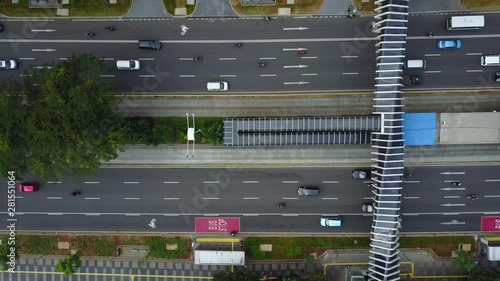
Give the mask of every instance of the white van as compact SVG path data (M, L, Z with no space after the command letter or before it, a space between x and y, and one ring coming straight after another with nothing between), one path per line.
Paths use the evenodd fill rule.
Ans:
M500 66L500 55L490 55L486 56L482 56L481 59L481 66Z
M227 91L228 89L228 83L224 81L219 81L217 82L208 82L207 85L207 90L210 91Z
M421 59L417 59L413 60L407 60L405 66L408 69L424 69L426 66L426 61Z

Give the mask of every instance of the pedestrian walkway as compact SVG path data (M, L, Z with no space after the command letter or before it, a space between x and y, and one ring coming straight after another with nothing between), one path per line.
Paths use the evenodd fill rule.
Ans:
M124 17L127 18L150 18L169 17L163 6L162 0L132 0L132 7Z
M347 8L348 10L349 5L353 5L352 0L325 0L324 3L320 9L315 15L319 16L336 15L348 15Z
M231 0L196 0L196 4L195 9L192 15L194 17L239 17L233 9L231 5Z

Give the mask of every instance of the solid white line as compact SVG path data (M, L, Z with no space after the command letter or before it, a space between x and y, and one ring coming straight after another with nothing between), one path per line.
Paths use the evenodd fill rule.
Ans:
M140 200L140 198L123 198L126 200Z
M209 217L216 216L217 217L221 215L217 214L203 214L203 216L208 216Z
M467 53L465 54L469 56L470 54L471 56L474 55L474 56L477 55L482 55L482 53Z
M206 200L219 200L219 198L217 197L206 197L202 199Z
M91 197L86 197L85 200L100 200L100 198L96 197L95 198Z
M277 58L273 57L262 57L264 58L260 58L260 60L274 60Z
M139 75L139 77L144 78L148 78L155 77L155 75Z
M85 216L99 216L102 214L96 213L86 213Z
M500 179L488 179L490 180L485 180L485 182L499 182L500 180Z
M259 216L259 214L241 214L244 216Z
M282 216L300 216L297 214L282 214Z
M218 181L203 181L204 184L217 184L220 182Z
M500 197L500 195L487 195L483 197L492 198L496 198Z
M139 182L124 182L124 184L139 184Z
M196 76L194 75L179 75L180 78L193 78Z
M342 75L358 75L358 73L342 73Z
M358 58L358 56L341 56L341 58Z
M402 181L405 183L418 183L421 181Z
M19 60L35 60L35 58L19 58Z
M140 214L125 214L125 216L140 216Z
M165 214L162 216L179 216L179 214Z
M83 182L86 184L98 184L101 182Z
M425 73L441 73L441 71L425 71Z
M297 181L283 181L281 182L285 184L290 183L295 184L299 182Z
M316 73L311 73L307 74L301 74L301 76L315 76L318 74Z
M403 199L419 199L419 197L403 197Z
M425 57L430 57L441 56L441 54L424 54Z
M275 77L278 75L276 74L262 74L259 76L264 77Z
M59 216L64 214L60 213L47 213L47 215L59 215Z
M500 212L485 212L482 214L489 215L495 215L500 214Z
M178 200L181 198L162 198L165 200Z
M260 198L258 197L243 197L244 200L257 200Z
M254 184L259 183L259 181L243 181L244 184Z
M468 70L465 72L470 73L484 72L482 71L484 70Z
M317 57L301 57L301 59L317 59Z
M62 197L47 197L47 199L62 199Z
M194 61L194 58L179 58L180 61Z
M180 182L176 181L178 182L162 182L165 184L177 184Z
M152 58L140 58L137 60L144 61L153 61L156 59Z
M455 199L460 198L460 196L444 196L445 199Z
M284 200L298 200L298 198L286 197L281 198Z
M225 74L227 75L222 74L222 75L219 76L222 77L236 77L236 75L229 75Z
M235 58L219 58L219 60L223 61L227 61L232 60L233 61L237 59Z
M337 184L340 182L336 181L323 181L323 184Z
M445 215L451 215L456 216L460 214L461 213L444 213L443 215L447 216Z
M323 200L338 200L338 198L320 198Z

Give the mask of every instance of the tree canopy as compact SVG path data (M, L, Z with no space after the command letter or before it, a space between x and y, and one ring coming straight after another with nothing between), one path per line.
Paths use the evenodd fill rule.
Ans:
M120 123L116 98L110 95L111 83L100 75L105 74L106 68L102 61L90 55L75 55L57 64L53 63L25 74L22 85L9 78L3 82L5 94L0 101L0 120L2 129L0 133L0 172L15 171L19 176L29 172L46 179L59 179L65 174L73 174L79 176L95 173L100 165L101 160L107 161L116 158L122 138L117 127Z
M80 258L80 253L75 253L77 254L72 255L67 258L64 259L57 262L55 266L57 271L62 273L67 276L71 276L72 275L81 267L82 263L81 259Z

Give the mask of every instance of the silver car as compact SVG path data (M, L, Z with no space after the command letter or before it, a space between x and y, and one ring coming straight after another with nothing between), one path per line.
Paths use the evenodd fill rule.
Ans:
M17 67L17 62L15 60L3 59L5 60L0 60L0 69L16 69Z

